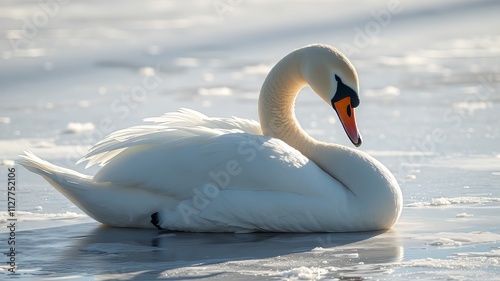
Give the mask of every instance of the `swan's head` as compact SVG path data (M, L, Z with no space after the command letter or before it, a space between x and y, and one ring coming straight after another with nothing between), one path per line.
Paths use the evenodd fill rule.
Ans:
M323 45L313 45L302 48L304 58L301 69L302 74L309 85L327 104L331 105L336 112L343 126L346 133L353 144L358 147L362 142L361 136L357 127L354 113L354 109L358 106L360 102L358 93L359 89L358 78L357 74L354 68L347 58L339 51L332 47Z

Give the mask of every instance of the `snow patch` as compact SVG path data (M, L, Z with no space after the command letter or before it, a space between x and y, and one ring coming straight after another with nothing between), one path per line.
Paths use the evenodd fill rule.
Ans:
M336 254L332 255L335 257L342 258L359 258L359 254L357 253L344 253L340 254Z
M418 177L417 176L413 174L409 174L405 176L405 179L408 180L414 180Z
M138 69L140 75L143 76L149 77L150 76L154 76L156 73L155 69L151 67L142 67Z
M86 100L82 100L78 101L78 106L85 108L89 107L91 105L90 101Z
M228 96L232 95L232 91L230 88L224 87L218 87L214 88L199 88L198 90L198 94L204 96Z
M460 213L454 216L457 218L461 218L472 217L474 216L471 214L464 213Z
M491 267L497 268L500 267L500 250L496 249L487 252L478 252L460 253L454 254L447 259L437 259L431 258L419 259L411 260L399 263L398 265L404 267L418 267L423 268L446 269L475 269Z
M71 219L88 218L88 216L84 214L80 214L73 212L68 211L63 213L36 213L25 211L16 211L16 217L17 221L40 221L56 219ZM6 223L10 215L6 212L2 212L0 215L0 223Z
M247 74L258 74L267 75L270 71L272 69L273 65L267 64L259 64L257 65L244 67L242 70L242 73Z
M381 56L377 58L378 63L382 65L393 66L406 66L413 65L411 66L420 65L428 65L430 64L430 60L422 56L416 55L408 55L401 57Z
M489 243L495 243L500 240L500 234L489 232L483 232L479 231L475 232L466 233L458 232L443 232L432 234L420 234L412 238L423 241L425 245L435 246L440 247L452 247L468 245L476 244Z
M318 267L307 267L301 266L303 267L294 268L280 273L279 276L286 278L288 280L319 280L323 278L327 274L332 271L336 271L337 270L333 267L320 268Z
M405 205L408 207L414 207L435 206L441 206L457 204L478 204L483 203L500 202L500 198L494 197L457 197L449 198L442 197L438 198L434 198L430 201L425 201L412 203Z
M383 97L392 97L399 96L400 94L400 89L394 86L389 86L376 90L372 90L368 89L364 91L364 95L367 97L378 97L376 98Z
M9 117L0 117L0 124L10 124L11 122L11 118Z
M433 246L445 247L448 246L461 246L462 244L461 242L455 241L451 239L445 238L440 238L436 240L429 243L428 244L428 245Z
M453 106L456 110L463 111L467 111L468 115L472 115L474 114L476 110L483 109L491 108L492 107L492 103L490 102L479 101L475 102L462 102L454 103Z
M15 162L14 160L6 159L1 159L0 162L0 166L5 166L10 167L15 166Z
M85 132L92 131L95 129L95 125L89 122L85 123L81 123L71 122L67 124L65 133L78 134Z

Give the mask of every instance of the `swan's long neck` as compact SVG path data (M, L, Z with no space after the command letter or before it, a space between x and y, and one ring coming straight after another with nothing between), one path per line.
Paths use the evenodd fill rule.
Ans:
M307 83L301 70L301 50L299 49L285 57L271 70L262 87L259 100L259 116L263 133L266 135L278 138L295 148L321 168L332 177L340 182L357 197L360 204L351 206L353 214L360 214L360 218L369 218L371 222L378 222L377 228L388 229L396 222L401 212L402 195L395 178L385 166L367 154L344 146L316 141L302 129L295 118L294 105L297 94Z
M271 71L267 77L262 87L259 99L259 118L264 135L266 135L278 138L302 152L305 156L309 156L311 150L317 142L302 129L297 121L294 111L294 106L296 97L299 92L307 83L302 75L300 61L300 50L292 53L281 60Z

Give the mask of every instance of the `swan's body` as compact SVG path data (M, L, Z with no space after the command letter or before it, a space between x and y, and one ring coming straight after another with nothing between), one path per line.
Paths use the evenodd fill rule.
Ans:
M401 212L402 198L398 184L391 173L379 162L363 152L338 145L319 142L309 137L297 124L293 112L293 102L298 91L308 83L324 100L338 107L349 95L348 114L353 120L342 122L353 143L359 145L361 141L354 124L354 109L357 105L357 75L347 59L332 47L313 45L292 52L275 66L264 83L259 101L260 126L254 121L235 118L210 118L191 110L184 110L148 120L157 124L134 127L113 133L91 149L83 160L89 160L89 166L98 163L104 166L92 177L53 165L29 153L23 156L23 165L30 170L41 175L91 217L107 225L123 227L153 227L149 218L153 214L153 225L170 230L209 232L240 232L263 231L288 232L324 232L377 230L390 228L397 220ZM341 118L346 114L336 109Z

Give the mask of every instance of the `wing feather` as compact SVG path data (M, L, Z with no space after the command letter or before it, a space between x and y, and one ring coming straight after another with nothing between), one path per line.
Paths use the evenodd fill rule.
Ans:
M211 118L193 110L183 108L176 112L167 113L159 117L148 118L143 121L157 123L153 125L144 125L132 127L114 132L93 146L85 156L76 163L88 161L86 168L96 164L105 165L114 157L131 147L146 145L152 145L165 144L178 142L190 137L206 134L217 135L230 132L245 132L251 134L262 134L259 123L255 121L235 117L231 118Z

